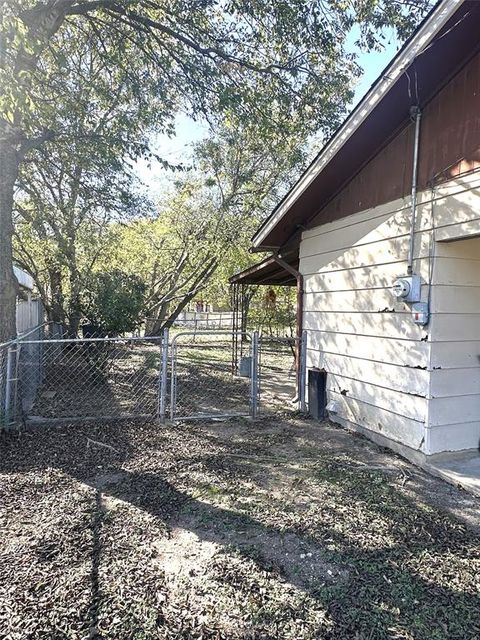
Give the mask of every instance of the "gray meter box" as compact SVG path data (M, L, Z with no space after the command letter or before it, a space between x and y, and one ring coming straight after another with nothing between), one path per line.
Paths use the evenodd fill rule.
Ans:
M407 302L419 302L421 297L421 278L417 275L399 277L394 283L392 287L392 292L394 296Z

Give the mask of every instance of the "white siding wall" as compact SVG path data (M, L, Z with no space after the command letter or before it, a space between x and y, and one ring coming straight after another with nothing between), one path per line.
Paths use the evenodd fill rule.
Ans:
M466 178L452 182L439 189L433 210L435 229L435 253L433 273L431 339L431 372L428 428L426 433L427 453L432 454L447 451L478 448L480 437L480 363L478 357L480 353L480 237L480 171Z
M16 310L16 324L17 334L22 334L43 324L44 320L44 310L41 301L37 299L21 300L17 299Z
M428 447L431 453L447 450L478 448L480 439L480 238L437 243L436 249L432 303L434 314L432 325L431 376L429 422L427 437ZM480 233L480 220L478 220L476 233Z
M430 280L433 316L430 326L423 328L415 325L411 319L409 305L395 300L390 290L393 279L406 273L410 218L410 203L406 198L304 231L300 248L300 269L305 278L304 327L309 331L308 366L323 368L328 372L328 398L337 402L339 420L353 423L427 454L449 449L478 447L480 423L465 417L476 415L473 406L477 400L480 412L480 367L476 354L480 352L480 240L450 243L443 241L480 233L480 173L446 183L440 188L420 194L415 239L415 271L422 276L422 300L428 300ZM467 379L471 373L468 412L463 417L460 411L466 392L456 395L455 387L464 388L460 379L452 386L456 371ZM447 412L443 406L454 398L456 405ZM455 440L454 429L460 437Z

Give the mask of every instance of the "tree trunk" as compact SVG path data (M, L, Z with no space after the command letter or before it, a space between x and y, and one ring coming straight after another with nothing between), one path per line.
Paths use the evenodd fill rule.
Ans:
M55 268L49 269L50 291L51 298L49 306L51 311L49 315L49 320L59 324L65 325L64 297L62 283L62 274L60 270Z
M68 241L68 251L67 255L69 272L70 294L68 321L68 336L72 338L78 337L79 330L82 317L81 288L80 276L77 267L76 236L72 223L67 231Z
M67 329L68 337L73 338L77 338L78 336L80 326L80 322L82 318L80 298L77 294L70 300L70 311L68 315L68 327Z
M173 324L183 310L195 296L206 284L217 268L218 262L216 258L210 260L191 285L190 291L184 294L182 299L173 310L167 316L167 312L170 306L170 302L162 305L153 326L152 331L153 336L159 335L163 328L171 328Z
M155 320L151 321L150 329L150 333L148 335L156 336L160 335L161 332L164 327L166 318L168 313L169 303L167 303L162 305L156 315Z
M10 340L16 336L16 299L17 285L13 271L12 252L12 245L13 227L12 216L14 188L18 173L18 159L15 147L5 139L0 140L0 343Z

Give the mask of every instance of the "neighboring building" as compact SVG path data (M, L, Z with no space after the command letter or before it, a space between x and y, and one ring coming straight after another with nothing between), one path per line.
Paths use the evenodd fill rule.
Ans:
M231 280L237 283L291 282L297 275L301 313L298 326L308 333L307 368L326 371L326 402L333 420L366 433L371 438L417 460L446 452L477 451L480 443L480 1L443 0L435 8L253 238L254 251L272 251L272 256ZM412 248L412 274L420 277L420 294L411 302L397 295L405 294L397 278L409 275L409 253ZM419 166L414 170L417 149Z
M23 334L43 324L44 322L44 310L41 301L33 297L34 283L32 276L25 271L14 265L13 270L18 283L18 294L16 306L16 327L18 335Z
M13 267L14 275L17 281L21 295L24 294L27 296L30 295L34 288L34 282L32 276L28 273L15 265Z

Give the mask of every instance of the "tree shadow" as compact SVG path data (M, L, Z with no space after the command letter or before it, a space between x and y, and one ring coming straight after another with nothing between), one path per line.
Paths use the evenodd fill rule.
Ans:
M101 554L101 541L100 537L103 515L104 517L104 510L101 491L96 488L95 495L95 506L92 517L92 536L91 559L91 572L90 576L91 590L91 603L89 609L89 640L95 640L100 637L98 625L99 619L99 611L101 603L101 595L99 573Z
M426 616L430 621L445 624L449 634L437 637L465 638L463 622L455 625L455 616L467 621L479 605L478 595L457 592L444 585L431 583L416 574L414 558L426 554L446 553L451 543L464 545L464 552L474 558L473 549L468 549L468 539L454 527L449 527L445 520L440 527L433 517L422 514L422 537L412 545L411 536L419 535L419 528L401 527L395 545L369 550L354 546L350 540L330 528L319 523L314 536L291 528L280 530L246 514L223 508L193 498L178 489L158 473L126 473L120 481L104 486L103 491L109 496L130 503L171 525L175 523L192 531L202 540L233 549L242 556L256 561L260 566L274 572L319 601L326 607L333 622L329 638L349 637L360 629L371 628L373 638L398 624L398 614L416 600L416 617L427 607L436 611L436 617ZM299 559L299 551L304 558L313 557L315 568L313 581L306 575L305 568L309 561ZM332 552L319 551L319 540L334 540L337 550ZM409 612L410 621L405 621L411 632L420 631ZM353 500L358 499L358 492L347 487L346 494ZM445 606L456 612L454 616L445 615ZM285 557L290 554L292 561L286 562ZM411 556L405 564L405 555ZM423 637L436 637L434 633ZM409 503L410 509L418 509ZM423 630L427 634L427 624Z
M457 639L476 638L480 632L478 617L478 593L463 591L452 575L449 581L444 567L434 567L450 556L454 574L462 562L467 573L479 566L480 553L478 538L445 514L422 508L407 496L391 491L387 482L377 482L378 476L366 473L361 479L333 462L321 465L311 473L330 491L338 491L338 513L314 511L315 522L296 517L287 504L277 504L274 496L269 496L265 507L251 514L243 505L221 506L208 501L212 496L194 497L195 489L204 490L202 483L190 474L179 487L168 478L169 468L150 460L148 470L126 468L135 451L135 432L116 432L112 443L121 454L105 453L103 469L98 471L98 459L72 457L72 453L51 439L43 457L19 455L23 462L19 465L2 456L0 472L56 467L94 489L97 507L93 521L91 630L96 631L100 595L98 570L102 513L102 496L125 502L146 512L170 527L179 527L193 532L198 538L253 561L262 569L295 586L324 607L329 618L329 626L322 630L321 638L394 638ZM187 449L178 455L175 464L214 470L219 481L246 480L254 482L258 468L240 459L226 459L229 445L223 444L213 453L206 451L192 455ZM371 518L373 528L376 517L389 520L388 539L362 544L354 534L354 523L345 528L342 511L355 504L362 504L366 519ZM153 434L154 446L164 446L168 441L168 434ZM268 507L282 515L276 525L268 519ZM368 538L368 521L357 524ZM272 467L265 467L263 472L274 480ZM432 571L425 576L425 562L432 562Z

